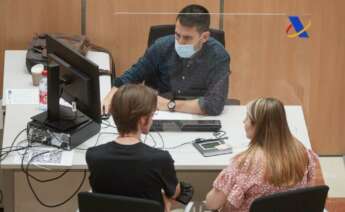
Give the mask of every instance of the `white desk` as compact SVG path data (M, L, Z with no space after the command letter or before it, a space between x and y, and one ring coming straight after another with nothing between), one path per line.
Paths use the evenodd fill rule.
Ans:
M34 89L32 83L32 79L31 75L27 71L25 62L26 56L26 50L6 50L5 53L4 67L3 88L3 92L2 96L5 97L5 93L6 89ZM109 58L106 53L89 51L87 57L94 62L99 65L99 68L109 70ZM100 76L100 82L101 98L103 98L110 89L110 76ZM3 106L6 106L6 102L2 101Z
M216 174L229 163L229 159L239 152L245 149L249 142L245 135L242 122L245 116L246 110L245 106L227 106L221 116L217 117L208 117L193 115L193 119L220 119L223 125L222 130L226 131L229 138L227 142L234 147L234 154L204 158L191 144L169 151L175 161L175 166L178 172L179 176L185 180L192 181L196 184L204 185L204 189L196 189L202 198L211 185L211 182ZM28 189L23 175L20 170L20 164L15 159L16 153L10 155L1 163L1 167L9 173L8 179L12 179L14 194L14 200L8 204L15 205L14 210L19 211L66 211L76 207L76 199L69 204L60 208L52 209L44 208L37 203ZM25 127L31 116L39 113L37 105L6 105L6 115L5 119L3 147L10 146L15 136ZM25 72L23 62L25 58L23 51L6 51L5 56L5 88L26 88L31 86L31 76ZM311 148L303 113L300 106L286 106L288 122L293 133L306 147ZM43 192L39 195L47 196L51 196L48 202L57 202L66 197L63 194L64 189L75 188L81 175L76 174L76 177L68 178L50 188L47 184L37 189ZM161 133L166 148L181 144L199 137L206 138L211 137L211 133ZM87 169L84 150L74 150L75 153L72 166L68 168L77 171ZM78 147L83 149L95 145L96 141L96 135ZM116 135L103 135L100 140L99 144L113 140ZM159 136L155 133L152 133L158 145L162 146ZM56 195L47 192L53 190L61 198L55 201ZM108 128L101 131L115 132L113 128ZM146 142L149 144L152 142L149 137ZM57 170L63 167L53 167L53 170ZM45 170L38 174L46 175ZM17 79L26 83L17 83ZM210 173L207 179L202 177ZM88 190L87 184L82 190ZM64 186L63 190L60 186Z
M175 161L176 170L218 170L223 168L227 165L229 160L234 154L211 157L204 157L190 144L169 151ZM242 122L245 116L246 110L245 106L227 106L222 115L218 117L222 123L222 130L224 130L229 138L227 142L234 147L234 153L244 150L247 146L249 141L245 136ZM30 121L30 117L40 112L37 105L26 105L24 111L21 105L8 105L6 110L4 134L3 147L10 146L16 135L22 130L26 128L26 123ZM297 106L286 106L289 125L296 137L304 143L304 145L310 148L309 138L308 137L301 107ZM163 138L165 148L167 148L181 144L199 137L204 138L208 138L212 137L212 133L173 133L161 132ZM73 150L75 153L73 164L70 168L75 170L86 169L85 154L85 150ZM20 164L14 159L18 156L15 153L10 155L3 161L1 165L3 169L20 169ZM96 135L78 147L84 149L95 145L97 136ZM99 140L98 144L100 144L113 140L116 135L102 135ZM151 133L154 137L158 146L162 148L162 143L157 133ZM101 129L101 132L116 132L114 128ZM211 117L193 116L197 119L211 119L216 117ZM148 135L146 143L153 144L152 139ZM26 138L25 133L17 140L22 140ZM55 168L60 168L55 166Z
M6 89L35 89L32 84L32 80L31 75L27 72L25 63L26 51L22 50L5 50L3 96L4 99ZM28 185L19 186L15 181L16 170L12 169L1 168L6 172L1 180L4 187L4 205L7 211L27 211L36 211L31 209L27 208L25 210L26 204L18 205L16 200L22 201L18 196L22 192L15 189L27 186ZM7 105L3 98L2 104L5 111L7 110L11 111L16 110L14 114L10 113L5 116L5 121L7 128L3 130L6 131L6 138L3 142L6 143L6 139L11 139L10 131L12 130L11 124L12 122L15 126L21 122L22 114L29 114L30 108L36 110L39 105ZM107 54L100 52L91 52L88 53L87 57L97 64L103 69L109 69L109 58ZM100 82L101 98L103 98L110 89L110 76L100 76ZM40 208L36 210L45 211ZM16 169L19 173L17 165ZM16 168L13 165L12 168ZM4 143L3 147L6 146ZM33 114L38 112L34 112Z

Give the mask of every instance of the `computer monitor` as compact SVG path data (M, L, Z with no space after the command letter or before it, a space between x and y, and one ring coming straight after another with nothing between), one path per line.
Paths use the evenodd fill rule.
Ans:
M48 106L47 111L32 117L33 120L41 123L53 130L71 135L78 134L74 143L80 143L99 132L101 121L101 106L100 97L99 74L98 66L75 50L52 36L48 35L46 40L48 60ZM60 104L60 97L71 104L73 107L67 107Z
M48 62L52 68L52 71L48 71L48 110L49 118L54 118L60 96L65 100L71 104L75 102L78 110L88 116L96 122L100 123L101 121L100 117L101 113L99 74L98 66L75 50L53 37L48 35L46 40L47 44L47 48ZM58 71L54 71L54 63L58 64Z

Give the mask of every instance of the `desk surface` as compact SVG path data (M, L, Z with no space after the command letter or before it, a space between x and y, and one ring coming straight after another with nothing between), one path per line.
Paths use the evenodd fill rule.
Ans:
M245 136L242 122L246 113L246 106L227 106L221 116L215 118L222 120L222 130L226 131L228 138L227 143L233 146L234 150L234 154L209 157L204 157L190 144L171 150L168 148L199 138L207 138L212 137L212 133L195 133L191 132L177 133L168 132L160 133L164 141L164 148L170 152L175 162L175 166L177 170L216 170L224 168L229 162L229 159L239 152L244 150L247 146L249 141ZM39 112L38 105L8 105L6 111L3 147L8 147L19 132L24 129L31 116ZM307 148L311 148L302 110L300 106L286 106L287 116L289 125L292 132ZM85 150L74 150L73 166L69 168L78 170L87 168L85 160ZM18 153L11 153L1 164L2 168L7 169L20 169L20 164L16 159ZM116 132L116 129L109 127L101 130L101 134L98 144L105 143L115 139L116 135L112 134L102 134L105 132ZM93 146L97 143L97 135L90 139L77 148L84 149ZM163 144L158 133L151 133L156 143L156 147L162 148ZM215 117L204 117L195 115L193 118L198 119L214 119ZM155 144L149 135L145 141L149 145ZM26 139L26 135L22 135L18 140ZM60 168L55 166L53 168Z
M228 163L230 158L240 151L246 148L249 142L245 135L242 122L246 112L245 106L228 106L219 118L222 122L223 128L227 133L229 144L233 145L235 150L235 154L206 158L202 157L192 145L188 145L169 151L174 159L176 168L180 173L185 174L185 180L192 182L198 191L198 195L203 199L214 177L215 171L224 168ZM43 208L36 202L25 181L25 176L20 173L20 164L14 160L17 154L15 153L2 161L1 166L8 175L5 182L7 188L4 192L6 195L4 200L5 208L10 210L15 209L19 211L47 211L47 208ZM4 88L32 88L31 77L26 71L25 66L25 51L5 51L5 58L4 83ZM3 141L3 147L10 146L16 135L25 127L31 116L39 112L37 105L7 105L6 110L5 125ZM307 148L311 148L303 113L301 106L287 106L286 108L289 125L293 133ZM66 188L74 188L81 178L79 174L73 171L73 177L69 178L65 178L57 184L42 184L41 188L46 190L38 190L44 191L44 199L56 199L56 197L65 195ZM210 137L211 133L162 133L165 142L165 147L171 147L194 139L197 137ZM79 150L75 150L73 161L72 170L79 170L86 169L85 158L85 151ZM108 60L103 60L95 54L95 62L105 69L108 64ZM86 148L95 145L97 138L93 137L78 148ZM114 139L115 135L105 135L101 136L100 143L104 143ZM159 140L159 135L152 133L152 135L157 141L157 146L163 147ZM211 119L216 117L201 117L192 115L194 119L198 118ZM101 84L101 89L108 91L111 87L105 88L106 84ZM104 132L115 132L110 128L101 130ZM154 143L149 137L146 142L150 145ZM50 168L54 171L60 167ZM13 200L5 200L12 196ZM50 172L46 177L51 177ZM62 170L67 167L61 167ZM321 176L321 170L318 169ZM48 192L53 190L57 192Z
M6 50L5 53L4 69L3 92L2 96L5 97L6 89L31 89L35 88L32 83L32 79L31 75L27 71L25 63L26 55L27 50ZM109 57L107 53L100 52L88 51L87 57L94 62L99 65L99 68L109 70ZM100 82L101 98L103 98L110 89L110 76L100 76ZM3 106L7 105L5 100L2 101Z
M166 149L170 152L175 162L176 169L181 170L218 170L223 168L229 163L229 159L239 152L247 148L249 141L245 136L243 126L243 122L246 112L246 106L226 106L222 115L215 117L211 117L192 115L192 119L220 119L222 123L222 130L226 131L228 138L227 143L233 146L234 153L229 155L224 155L205 158L190 144L174 149L169 149L169 147L173 147L193 140L197 138L208 138L212 137L212 133L195 133L191 132L177 133L170 132L160 133L152 133L147 137L146 142L149 145L156 143L156 147ZM27 73L25 66L25 59L26 51L5 51L5 58L4 81L4 90L10 88L33 88L31 79L31 75ZM26 125L32 116L40 112L37 105L6 105L6 112L3 142L3 147L9 147L16 136L20 131L26 128ZM292 132L307 148L311 147L302 109L300 106L286 106L287 116L289 125ZM73 164L69 168L78 170L87 168L85 160L85 150L74 150ZM107 54L96 52L90 52L87 56L102 68L107 69L109 66ZM5 169L20 169L20 164L16 159L17 153L12 153L1 163L1 167ZM105 143L115 139L116 135L103 133L115 133L116 129L110 127L102 129L98 144ZM101 77L100 82L100 86L101 98L110 90L109 77ZM80 149L85 149L96 144L97 140L97 136L95 136L79 146ZM26 138L26 135L22 135L18 140ZM65 166L57 167L55 166L51 168L66 168ZM112 119L108 120L113 124ZM142 140L146 140L143 136Z

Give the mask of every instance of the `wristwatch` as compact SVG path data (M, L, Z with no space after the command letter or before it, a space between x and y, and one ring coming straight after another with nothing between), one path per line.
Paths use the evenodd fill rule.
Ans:
M176 103L175 102L172 98L168 103L167 106L170 112L175 112Z

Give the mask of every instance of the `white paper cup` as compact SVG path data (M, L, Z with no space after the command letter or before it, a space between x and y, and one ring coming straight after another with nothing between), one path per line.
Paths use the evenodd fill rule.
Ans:
M42 64L37 64L33 66L32 65L31 71L32 77L32 81L34 86L38 86L39 84L39 82L42 76L42 73L44 69L44 65Z

